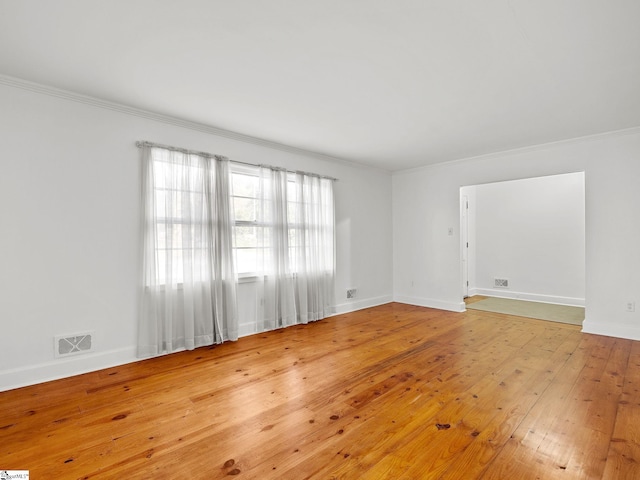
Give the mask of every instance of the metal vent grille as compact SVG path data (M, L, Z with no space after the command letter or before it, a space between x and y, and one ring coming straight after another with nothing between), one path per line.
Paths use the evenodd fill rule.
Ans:
M508 288L509 286L509 281L508 279L498 278L494 278L494 287L499 288Z
M55 353L56 357L60 357L85 353L92 351L94 347L93 342L93 333L89 332L90 333L84 333L69 335L60 335L55 337Z

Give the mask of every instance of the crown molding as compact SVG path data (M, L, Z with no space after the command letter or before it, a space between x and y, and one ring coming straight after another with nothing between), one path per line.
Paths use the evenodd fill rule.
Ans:
M576 137L539 144L531 145L479 155L429 164L402 170L392 172L392 176L416 173L422 171L445 167L459 164L463 165L467 163L476 162L483 160L489 160L503 157L513 155L525 154L552 148L567 146L589 141L594 141L628 135L640 134L640 126Z
M226 138L282 151L289 153L308 156L318 159L357 168L364 168L390 174L388 170L345 159L320 152L292 146L240 133L201 123L195 122L172 116L138 108L63 89L26 80L6 75L0 74L0 84L33 92L63 99L146 119Z

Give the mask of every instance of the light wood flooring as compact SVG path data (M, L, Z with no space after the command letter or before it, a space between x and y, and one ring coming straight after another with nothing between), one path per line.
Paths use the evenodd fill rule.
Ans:
M583 334L575 326L476 311L456 313L393 303L309 324L243 338L236 342L171 355L0 394L0 469L29 469L32 479L388 479L640 479L640 342Z

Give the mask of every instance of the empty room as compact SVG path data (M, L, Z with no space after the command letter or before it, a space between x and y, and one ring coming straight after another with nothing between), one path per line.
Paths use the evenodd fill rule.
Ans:
M0 0L0 339L0 478L130 479L640 479L640 214L640 1L340 1Z

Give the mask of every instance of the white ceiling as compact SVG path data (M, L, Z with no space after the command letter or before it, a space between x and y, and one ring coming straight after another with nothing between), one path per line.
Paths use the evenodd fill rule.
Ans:
M640 0L81 0L0 0L0 73L243 134L378 167L392 171L586 135L640 126Z

